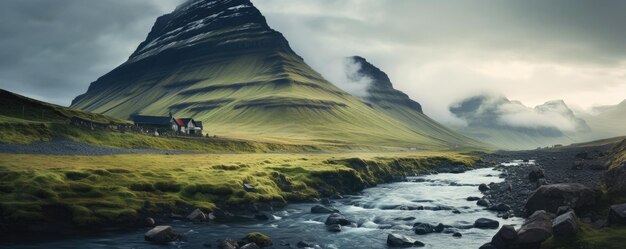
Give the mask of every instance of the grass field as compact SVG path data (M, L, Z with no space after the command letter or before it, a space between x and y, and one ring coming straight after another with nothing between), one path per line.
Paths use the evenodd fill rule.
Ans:
M6 222L43 222L50 219L47 210L52 206L66 210L75 225L86 225L115 223L135 217L140 213L157 213L169 210L184 212L186 207L199 207L208 211L218 206L224 208L239 208L262 202L283 204L287 202L305 201L323 195L354 192L373 185L391 180L395 176L420 172L443 162L470 165L476 158L455 153L439 152L416 152L412 153L345 154L237 154L153 155L117 155L92 157L76 156L12 155L0 154L0 209ZM242 186L244 182L256 187L256 192L245 192Z

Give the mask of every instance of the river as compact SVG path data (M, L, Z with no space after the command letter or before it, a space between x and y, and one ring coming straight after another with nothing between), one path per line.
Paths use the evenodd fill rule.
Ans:
M30 248L175 248L187 249L210 248L205 244L212 244L212 248L216 248L215 240L227 238L240 239L250 232L258 231L271 237L275 248L296 248L296 242L303 240L317 244L322 248L367 248L375 249L386 248L386 238L389 233L405 234L426 244L425 248L477 248L491 239L498 229L465 228L479 218L487 218L499 221L501 226L507 224L518 226L523 220L519 218L500 219L494 213L476 205L475 201L466 201L467 196L483 196L478 189L478 184L504 181L497 176L501 173L491 168L482 168L458 174L443 173L408 178L408 181L380 185L365 190L358 195L346 196L342 199L334 201L333 206L348 218L357 224L353 227L344 227L340 233L328 232L324 224L327 214L312 214L309 209L316 204L293 204L274 213L275 220L263 222L255 221L228 224L194 223L183 221L172 221L173 230L186 234L186 241L161 245L150 244L144 241L143 234L149 229L144 229L121 233L105 233L92 237L80 238L33 244L13 245L9 248L23 249ZM462 237L458 238L447 232L416 235L412 230L413 224L417 222L428 223L434 225L441 224L452 226L446 230L461 232ZM423 206L425 210L407 210L401 207L416 207ZM504 166L515 166L522 162L515 161Z

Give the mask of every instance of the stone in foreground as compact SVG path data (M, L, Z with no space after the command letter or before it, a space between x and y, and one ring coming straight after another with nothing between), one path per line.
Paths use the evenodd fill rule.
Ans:
M551 213L556 213L559 207L564 206L568 206L575 210L592 206L595 202L595 192L589 188L581 184L575 183L562 183L560 184L543 185L533 192L527 201L525 207L527 212L531 214L539 210L544 210Z
M562 214L555 218L552 224L552 231L555 236L569 236L575 234L578 226L578 220L574 212L575 211L570 211Z
M391 247L420 247L425 245L421 242L403 235L397 234L388 234L387 241L387 245Z
M338 224L343 226L347 226L351 224L351 222L346 218L342 215L338 213L333 213L326 219L325 224L325 225L329 226L331 225Z
M202 221L207 220L207 215L199 209L197 208L189 214L186 218L189 220L194 221Z
M533 245L538 245L552 236L552 224L553 216L542 209L534 213L525 221L517 233L518 237L519 244L528 245L527 247L531 247Z
M518 237L518 236L517 232L513 226L509 225L505 225L500 228L500 230L493 236L490 244L495 247L498 248L508 248L517 243Z
M610 207L609 212L608 221L610 225L618 225L616 224L626 225L626 203L622 203L624 204L613 205Z
M499 227L499 223L498 221L485 218L478 218L474 223L474 227L479 228L492 229L496 229Z
M167 243L175 240L178 236L173 231L172 227L170 226L156 226L150 230L144 235L144 239L151 242L156 243Z

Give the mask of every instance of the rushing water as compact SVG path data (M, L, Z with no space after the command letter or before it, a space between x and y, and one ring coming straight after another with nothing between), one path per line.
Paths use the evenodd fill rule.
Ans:
M327 231L324 222L328 214L312 214L309 209L315 204L294 204L274 213L276 220L261 222L255 221L231 224L200 224L181 221L175 221L171 224L177 232L186 233L186 241L163 246L150 244L143 240L143 235L148 229L122 233L101 234L96 237L65 240L40 244L10 246L10 248L181 248L186 249L207 248L204 244L212 244L216 249L215 240L227 238L240 239L250 232L258 231L268 235L273 239L275 248L295 248L297 241L304 240L318 244L322 248L386 248L386 238L389 233L396 233L410 236L426 244L426 248L477 248L491 239L498 229L458 228L470 225L478 218L488 218L500 221L500 225L506 224L519 225L522 220L518 218L503 219L497 218L495 212L488 211L472 202L466 201L467 196L482 196L477 187L480 183L501 182L499 172L489 168L468 171L460 174L445 173L410 178L408 182L382 184L364 191L360 195L348 196L332 204L343 214L358 225L354 227L344 227L342 232L334 233ZM415 222L428 223L434 225L441 223L457 228L448 228L462 234L462 238L454 238L451 233L433 233L425 235L416 235L411 229ZM400 210L402 206L409 207L422 206L426 209L430 207L452 207L452 210ZM514 166L522 162L515 161L504 166ZM401 219L415 216L414 221ZM454 214L454 208L462 213Z

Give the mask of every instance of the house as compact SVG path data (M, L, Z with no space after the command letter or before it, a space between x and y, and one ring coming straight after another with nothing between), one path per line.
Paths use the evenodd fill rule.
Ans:
M189 135L202 135L202 122L193 120L192 118L172 118L173 122L172 127L172 129L178 132Z
M174 131L175 133L189 135L202 135L203 127L201 121L196 121L192 118L174 118L170 112L170 116L154 116L136 115L130 116L135 124L136 125L150 131L154 130L156 134L160 133L161 134L166 133L169 131Z

